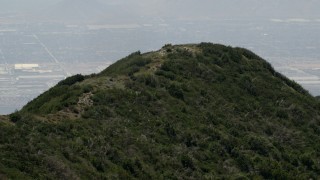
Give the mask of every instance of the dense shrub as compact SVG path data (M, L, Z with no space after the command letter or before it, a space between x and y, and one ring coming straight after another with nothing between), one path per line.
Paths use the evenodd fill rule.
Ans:
M245 76L243 76L240 81L240 83L241 87L251 95L256 96L257 94L257 89L256 87L250 78L251 77Z
M14 122L14 123L19 121L20 119L21 121L21 116L19 112L17 111L9 115L10 121Z
M184 94L182 89L179 85L175 84L173 84L169 86L168 89L169 94L174 97L182 100L184 99Z
M83 81L85 78L83 75L79 74L69 77L62 81L58 83L58 86L67 85L69 86L75 84L75 83Z

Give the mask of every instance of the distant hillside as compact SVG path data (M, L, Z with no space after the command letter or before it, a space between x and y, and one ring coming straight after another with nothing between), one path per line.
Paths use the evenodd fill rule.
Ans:
M30 102L20 111L7 116L0 117L0 179L300 179L318 179L320 172L320 103L299 85L276 72L271 65L252 52L245 49L228 47L222 45L207 43L184 45L167 45L158 51L141 54L136 52L117 62L100 73L87 76L78 75L68 78Z

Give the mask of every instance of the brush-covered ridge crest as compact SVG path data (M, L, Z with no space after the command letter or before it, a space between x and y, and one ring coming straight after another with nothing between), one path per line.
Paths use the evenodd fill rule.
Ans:
M320 102L300 86L274 70L270 64L249 50L208 43L183 45L166 45L158 51L146 53L135 52L115 63L100 73L87 76L78 75L68 78L27 104L22 110L0 119L0 178L49 179L225 179L316 179L320 174L320 125L319 111Z

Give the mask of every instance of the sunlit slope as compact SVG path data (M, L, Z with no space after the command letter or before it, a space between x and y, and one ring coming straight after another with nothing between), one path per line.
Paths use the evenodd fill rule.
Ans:
M267 62L248 50L207 43L190 45L165 46L159 51L142 54L138 51L115 63L99 74L88 76L77 75L63 81L28 104L19 112L13 114L8 118L2 117L0 125L0 178L97 179L119 178L140 179L215 179L224 178L308 179L317 179L320 173L319 157L320 127L319 115L320 103L300 86L275 71Z

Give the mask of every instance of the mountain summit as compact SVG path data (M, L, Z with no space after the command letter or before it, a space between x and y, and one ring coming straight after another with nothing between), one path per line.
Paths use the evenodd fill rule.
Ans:
M320 174L320 144L320 103L299 85L276 72L269 63L250 51L243 49L208 43L183 45L166 45L161 50L142 54L136 52L117 62L98 74L87 76L78 75L68 78L27 104L22 110L7 117L0 117L0 178L7 179L165 179L317 179Z

